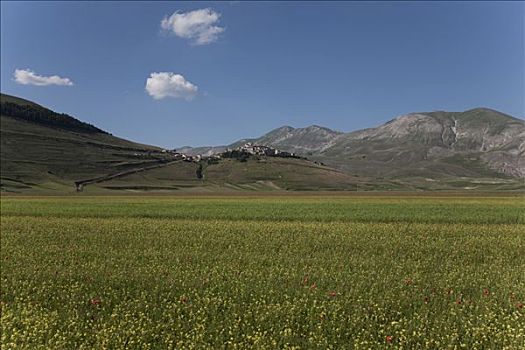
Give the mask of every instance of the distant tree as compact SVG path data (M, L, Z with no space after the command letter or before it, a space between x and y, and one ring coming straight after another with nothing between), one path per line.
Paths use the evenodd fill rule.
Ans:
M202 179L203 177L203 167L201 163L199 163L198 168L196 170L196 175L198 179Z

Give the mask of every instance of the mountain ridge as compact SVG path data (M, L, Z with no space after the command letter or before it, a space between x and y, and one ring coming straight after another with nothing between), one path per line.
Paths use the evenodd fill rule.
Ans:
M316 125L299 128L284 126L274 129L258 138L242 139L226 146L187 148L183 149L190 153L211 154L235 147L247 142L269 146L311 157L340 169L368 175L381 176L403 173L402 169L391 172L389 166L380 170L380 164L371 167L373 160L382 163L400 161L400 166L406 166L413 162L418 162L424 168L435 168L435 162L439 160L458 163L459 159L454 158L465 156L479 165L472 164L462 171L456 166L455 172L460 176L479 176L483 175L521 177L525 177L525 165L523 159L525 148L525 121L487 107L477 107L461 112L434 111L430 112L417 112L400 115L378 126L345 133ZM360 164L354 161L356 158L367 159L369 164ZM478 169L472 172L472 166Z

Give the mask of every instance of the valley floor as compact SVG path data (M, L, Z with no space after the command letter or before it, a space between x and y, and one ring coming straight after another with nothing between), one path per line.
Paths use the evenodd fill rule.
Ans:
M522 195L480 194L474 195L441 193L429 195L344 194L300 195L263 194L178 196L107 196L43 197L1 196L1 348L88 349L293 348L297 349L342 348L382 349L386 347L410 349L462 348L469 349L524 349L525 343L525 203Z

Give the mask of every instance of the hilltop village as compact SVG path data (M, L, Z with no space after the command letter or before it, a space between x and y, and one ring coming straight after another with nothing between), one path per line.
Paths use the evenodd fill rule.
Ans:
M225 158L232 158L244 161L250 157L255 156L264 156L273 157L290 158L307 159L290 152L284 151L263 145L256 145L250 142L238 147L227 150L223 152L208 156L194 155L190 155L179 152L175 149L170 150L164 149L160 151L160 156L169 161L173 161L178 160L190 162L211 161L216 161ZM155 152L150 152L143 154L135 153L135 156L152 156L159 155Z

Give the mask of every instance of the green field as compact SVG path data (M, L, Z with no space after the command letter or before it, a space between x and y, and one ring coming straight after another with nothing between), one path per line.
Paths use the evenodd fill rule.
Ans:
M249 349L253 348L338 349L525 349L525 203L523 197L441 195L437 196L269 195L258 196L199 196L1 197L1 348L6 349Z

